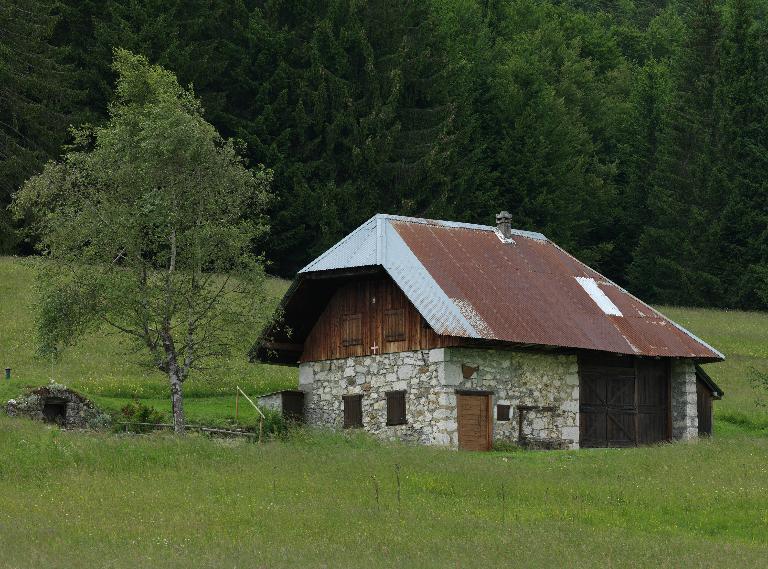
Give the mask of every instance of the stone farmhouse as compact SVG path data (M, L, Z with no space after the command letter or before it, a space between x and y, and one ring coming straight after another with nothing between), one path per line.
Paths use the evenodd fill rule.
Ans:
M501 441L537 448L627 447L712 433L712 401L723 393L698 364L724 360L723 354L567 253L540 233L512 229L510 214L501 212L496 227L377 214L301 270L282 301L279 318L256 344L255 355L260 361L299 366L299 389L304 392L304 416L306 423L337 428L362 428L379 437L484 451Z

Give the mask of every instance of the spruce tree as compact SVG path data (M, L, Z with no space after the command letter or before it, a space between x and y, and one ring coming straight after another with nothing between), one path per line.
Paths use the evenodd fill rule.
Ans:
M632 290L650 301L686 304L718 304L722 298L722 284L710 262L712 252L716 250L717 218L721 204L723 182L722 171L718 166L719 129L715 93L718 84L719 64L720 19L714 0L698 0L687 15L688 36L683 47L673 62L674 91L664 117L654 173L650 176L647 221L628 271Z
M0 4L0 253L18 252L22 236L17 225L10 217L7 210L12 195L26 178L37 172L48 159L58 155L61 145L66 139L67 127L75 111L78 94L72 84L72 69L63 64L61 51L53 47L49 42L56 21L55 4L46 0L8 0Z

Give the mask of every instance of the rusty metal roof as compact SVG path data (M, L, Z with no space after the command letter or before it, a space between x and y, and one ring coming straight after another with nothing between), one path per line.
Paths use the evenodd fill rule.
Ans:
M635 355L684 357L706 360L725 359L721 353L572 256L539 233L515 230L506 240L494 227L378 214L298 272L301 277L324 271L380 266L389 274L436 332L446 335L514 343L588 349Z

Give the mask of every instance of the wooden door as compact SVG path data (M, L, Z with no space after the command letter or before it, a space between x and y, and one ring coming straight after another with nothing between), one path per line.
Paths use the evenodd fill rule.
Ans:
M667 361L627 358L593 358L580 360L580 447L628 447L668 440L670 436L669 367Z
M635 377L618 375L612 377L605 375L586 376L582 384L581 400L582 426L582 446L601 446L619 447L634 446L636 442L635 407Z
M710 436L712 433L712 394L708 387L701 381L697 381L697 401L698 423L698 432L700 436Z
M486 451L491 449L492 441L491 398L490 394L471 394L463 393L457 395L457 409L459 440L459 448L465 450Z
M637 360L636 366L637 374L637 422L638 444L651 444L671 439L670 409L669 402L670 396L669 369L668 363L663 360L645 360Z

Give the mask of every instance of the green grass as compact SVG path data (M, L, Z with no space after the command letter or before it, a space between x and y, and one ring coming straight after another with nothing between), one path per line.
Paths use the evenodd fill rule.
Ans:
M265 567L585 567L763 567L768 557L768 438L741 436L639 449L556 452L464 453L401 445L380 445L360 436L300 433L287 441L258 444L236 441L214 441L193 435L182 441L165 434L140 437L72 433L0 416L0 548L3 567ZM395 465L400 464L401 501L398 509ZM380 488L377 508L373 475Z
M726 353L728 361L706 367L727 394L716 406L715 438L639 449L548 452L462 453L422 447L377 443L362 435L295 431L286 439L259 444L191 435L182 440L163 433L142 436L65 432L53 427L0 416L0 567L113 567L254 567L258 568L435 567L768 567L768 414L754 403L757 395L747 380L752 368L768 372L768 314L662 307L662 311ZM118 409L134 396L160 409L168 408L164 377L138 366L116 336L90 337L52 368L55 379L79 389L106 409ZM33 358L32 273L21 261L0 258L0 366L14 367L14 380L0 385L0 400L16 395L24 386L45 383L51 375L50 364ZM186 410L191 422L212 424L233 422L233 386L238 383L254 394L296 383L295 369L247 364L244 357L218 362L214 372L189 380ZM400 465L401 500L398 508L395 465ZM285 288L284 281L270 283L275 299ZM241 418L246 425L256 419L241 405ZM379 488L379 504L375 499L374 475Z

